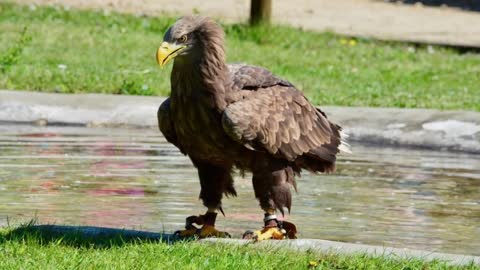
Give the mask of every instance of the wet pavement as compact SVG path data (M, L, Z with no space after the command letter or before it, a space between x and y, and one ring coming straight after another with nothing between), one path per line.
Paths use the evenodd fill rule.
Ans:
M195 170L188 159L182 155L154 129L121 129L66 127L39 127L27 125L0 125L0 226L25 222L35 218L41 223L101 226L171 232L182 227L186 216L203 213L204 209L198 198L199 186ZM354 154L340 156L337 173L329 175L314 175L306 173L298 181L299 193L294 194L292 215L286 217L299 226L299 237L321 239L464 254L480 255L480 156L458 153L353 145ZM238 237L247 229L259 228L262 214L255 199L249 176L241 177L237 174L235 182L239 197L224 200L225 217L218 217L218 227Z

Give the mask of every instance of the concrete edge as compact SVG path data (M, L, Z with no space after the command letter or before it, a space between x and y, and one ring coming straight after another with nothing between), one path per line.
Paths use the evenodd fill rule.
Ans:
M414 258L426 261L440 260L452 265L463 265L476 264L480 266L480 256L454 254L434 252L404 248L398 248L340 242L316 239L299 239L279 241L267 241L255 243L250 240L209 238L200 240L200 243L211 244L222 243L220 244L236 245L266 248L271 251L273 249L287 249L293 251L304 252L308 251L318 254L333 254L347 255L366 254L372 256L382 256L394 258L409 259ZM137 239L151 241L159 241L171 244L182 239L177 237L172 234L113 228L89 226L48 225L47 225L33 225L31 226L21 227L12 231L14 233L44 233L59 238L69 234L79 235L86 238L109 237L121 236L125 239Z
M350 136L350 142L364 143L382 146L394 146L480 154L480 113L467 111L446 111L422 109L376 108L351 107L321 106L332 121L341 125ZM165 97L126 96L98 94L58 94L22 91L0 90L0 124L20 124L77 126L96 127L100 126L115 127L124 127L157 128L156 113L159 105L164 101Z
M388 258L412 259L413 258L425 261L431 261L436 260L443 261L450 265L468 265L473 263L480 265L480 256L467 255L444 253L404 248L398 248L360 244L349 243L325 240L317 239L292 239L294 240L274 241L267 241L254 244L268 249L276 248L281 249L288 249L293 251L304 252L308 251L318 254L327 254L352 255L365 254L371 256L384 256ZM253 243L249 240L227 239L203 239L202 242L211 243L222 243L234 245L250 245Z

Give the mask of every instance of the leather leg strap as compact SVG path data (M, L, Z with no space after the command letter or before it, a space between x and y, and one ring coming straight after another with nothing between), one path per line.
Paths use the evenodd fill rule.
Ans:
M268 213L265 213L264 220L264 227L267 228L278 227L279 223L277 219L276 215Z

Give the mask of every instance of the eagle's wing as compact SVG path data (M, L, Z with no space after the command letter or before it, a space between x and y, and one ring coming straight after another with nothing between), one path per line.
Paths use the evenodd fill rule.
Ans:
M276 77L268 71L262 68L249 66L245 66L231 69L234 78L235 86L245 91L243 98L229 105L225 110L222 117L222 124L225 131L230 137L251 149L267 151L276 156L293 162L300 156L312 158L332 163L335 161L335 155L339 152L339 148L342 144L340 136L340 127L329 122L324 113L313 106L302 93L291 84Z
M247 65L243 64L229 64L228 67L230 72L231 80L234 84L232 86L233 90L255 90L266 87L278 85L289 86L294 86L289 82L277 77L268 70L264 68L260 67Z

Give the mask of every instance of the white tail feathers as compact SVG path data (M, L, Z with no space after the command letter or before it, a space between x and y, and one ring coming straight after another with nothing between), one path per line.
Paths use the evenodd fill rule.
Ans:
M342 131L340 131L340 135L341 143L338 147L338 151L339 150L342 152L351 154L353 152L350 149L350 145L346 142L346 138L347 138L350 136Z

